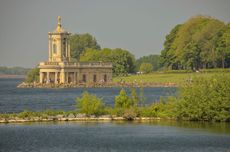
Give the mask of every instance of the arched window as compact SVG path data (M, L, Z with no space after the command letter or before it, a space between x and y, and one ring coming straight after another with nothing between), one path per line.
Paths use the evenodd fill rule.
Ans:
M56 54L57 52L57 45L55 44L53 44L53 53Z

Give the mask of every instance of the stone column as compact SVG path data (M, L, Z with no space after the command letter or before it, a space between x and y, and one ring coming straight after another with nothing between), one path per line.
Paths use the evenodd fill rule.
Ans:
M43 83L43 74L44 73L40 72L40 77L39 75L40 81L40 83Z
M68 47L67 42L68 40L66 38L65 45L65 57L69 62L68 58L68 54L67 53Z
M46 79L47 82L45 83L50 83L49 71L48 73L47 71L47 81Z
M58 61L62 61L60 60L62 57L62 50L61 37L58 37L56 42L57 46L57 54L58 58L57 56L58 60Z
M48 43L49 55L49 62L53 61L52 60L52 46L51 41L52 43L51 35L48 36L49 42L48 41L49 45Z
M60 83L65 83L65 72L60 72Z

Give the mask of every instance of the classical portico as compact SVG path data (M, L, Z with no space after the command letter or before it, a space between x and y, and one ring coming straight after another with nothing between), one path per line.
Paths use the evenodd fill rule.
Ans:
M69 37L70 37L70 33L65 31L62 27L61 22L61 18L59 15L58 20L58 24L56 28L53 32L49 32L48 35L49 57L47 62L42 62L39 64L40 74L40 83L45 84L53 83L56 84L63 83L61 84L69 83L73 84L88 83L107 83L111 81L112 79L112 65L111 63L99 62L71 62L70 46L70 42Z

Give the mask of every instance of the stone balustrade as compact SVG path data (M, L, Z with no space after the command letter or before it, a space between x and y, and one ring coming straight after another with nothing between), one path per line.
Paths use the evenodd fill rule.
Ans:
M56 66L71 67L107 67L112 68L112 63L108 62L42 62L41 61L40 66Z

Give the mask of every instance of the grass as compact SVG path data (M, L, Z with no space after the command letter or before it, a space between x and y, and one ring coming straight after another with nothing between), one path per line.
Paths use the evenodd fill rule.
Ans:
M123 81L129 83L137 82L138 83L171 83L180 84L187 80L189 80L196 76L199 76L210 77L214 75L221 74L229 74L230 77L230 73L229 69L225 69L227 70L215 70L209 71L193 72L176 71L178 72L171 71L161 72L156 72L149 74L136 75L122 76L115 77L113 78L113 82L119 82Z

